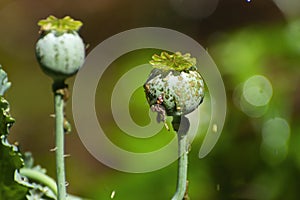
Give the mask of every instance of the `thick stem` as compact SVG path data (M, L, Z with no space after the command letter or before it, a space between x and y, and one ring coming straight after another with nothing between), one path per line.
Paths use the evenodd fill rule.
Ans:
M177 133L178 141L178 153L179 157L178 164L177 187L176 192L173 197L172 200L183 200L186 194L187 182L187 177L188 157L188 145L189 147L188 141L187 134L189 127L189 120L184 116L180 117L174 117L172 123L174 129Z
M65 174L64 153L64 130L63 126L64 118L64 99L63 101L64 92L63 92L66 87L66 85L62 82L55 82L53 85L54 98L55 102L55 130L56 140L55 138L56 144L56 165L57 187L58 191L57 198L59 200L65 200L66 198L66 187Z

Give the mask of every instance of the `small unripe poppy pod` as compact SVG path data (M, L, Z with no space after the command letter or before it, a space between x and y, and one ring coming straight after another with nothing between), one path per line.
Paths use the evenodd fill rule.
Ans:
M49 16L47 19L39 21L38 25L41 26L41 36L36 44L36 56L39 63L42 69L46 74L50 76L56 81L62 81L71 76L75 74L80 69L84 62L85 56L85 46L83 41L77 32L82 25L81 21L76 21L71 18L67 16L62 19L58 19L53 16Z

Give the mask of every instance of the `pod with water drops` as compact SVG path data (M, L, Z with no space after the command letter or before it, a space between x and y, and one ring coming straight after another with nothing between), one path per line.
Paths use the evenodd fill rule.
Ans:
M163 51L160 55L154 55L150 63L154 68L151 72L144 86L146 97L149 104L152 110L158 112L158 121L165 121L165 115L172 116L180 116L185 115L193 111L202 103L204 96L204 82L196 66L196 59L190 57L190 54L186 54L182 55L179 51L173 54L169 54Z

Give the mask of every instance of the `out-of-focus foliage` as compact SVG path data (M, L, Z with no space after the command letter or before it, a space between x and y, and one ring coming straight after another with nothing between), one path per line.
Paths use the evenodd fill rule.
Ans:
M214 153L216 165L212 165L214 180L218 180L221 188L218 197L222 199L296 199L300 195L297 188L299 171L299 124L299 112L296 100L299 95L298 90L300 70L300 54L298 46L300 34L299 21L293 21L285 25L270 25L265 27L258 25L247 27L240 30L228 33L217 38L209 50L223 73L229 100L228 122L218 147Z

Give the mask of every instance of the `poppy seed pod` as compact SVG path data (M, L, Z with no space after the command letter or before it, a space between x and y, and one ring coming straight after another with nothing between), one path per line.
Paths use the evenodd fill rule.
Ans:
M160 56L155 54L150 62L154 68L151 72L144 86L147 100L152 110L158 112L158 121L165 121L165 115L172 116L180 116L185 115L193 111L202 103L204 96L204 82L196 67L196 60L190 57L190 54L186 54L182 55L181 53L177 52L173 54L169 54L163 51Z
M37 24L41 26L41 36L37 42L36 47L36 56L39 63L42 69L46 74L50 76L55 80L64 80L69 77L75 74L80 68L83 65L85 56L85 46L81 38L77 32L82 25L82 22L76 21L69 17L66 17L62 19L58 19L53 16L49 16L46 20L42 20Z

